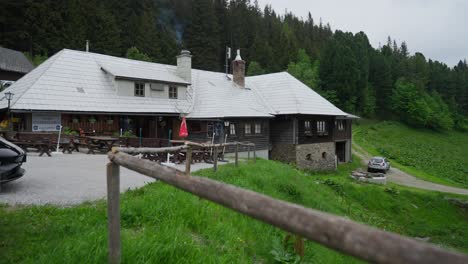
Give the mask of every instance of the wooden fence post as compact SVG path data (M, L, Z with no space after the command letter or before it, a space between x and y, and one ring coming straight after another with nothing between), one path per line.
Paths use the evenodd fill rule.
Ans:
M215 146L214 148L213 159L213 168L215 172L217 171L217 167L218 155L218 147Z
M109 248L108 257L108 262L112 264L116 264L120 263L121 257L120 225L120 210L119 206L120 200L120 191L119 187L120 183L120 166L112 162L107 163L107 197L108 201L107 205L108 209L108 244Z
M239 143L236 143L235 148L235 166L238 167L238 155Z
M188 176L190 176L190 172L192 159L192 147L189 146L186 152L187 156L186 154L185 174Z
M250 145L247 145L248 156L247 159L250 160Z
M256 146L254 143L253 148L253 160L255 164L256 162L256 157L257 159L256 150Z

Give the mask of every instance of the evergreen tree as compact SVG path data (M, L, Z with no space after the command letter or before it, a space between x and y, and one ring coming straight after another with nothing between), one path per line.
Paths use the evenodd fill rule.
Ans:
M219 38L219 27L218 23L211 0L200 0L192 2L192 14L191 21L186 30L185 39L186 47L190 50L193 55L193 67L202 69L217 71L221 69L219 62L220 62L219 56L220 52Z
M392 95L392 89L393 87L391 75L391 69L386 57L378 52L374 52L371 57L369 80L375 92L376 110L379 117L389 118L391 114L391 105L389 99Z

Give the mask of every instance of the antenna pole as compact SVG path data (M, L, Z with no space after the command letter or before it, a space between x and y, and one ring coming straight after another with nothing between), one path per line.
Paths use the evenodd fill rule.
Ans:
M230 59L231 55L231 48L227 46L226 47L225 62L225 71L226 75L229 74L229 69L228 60Z

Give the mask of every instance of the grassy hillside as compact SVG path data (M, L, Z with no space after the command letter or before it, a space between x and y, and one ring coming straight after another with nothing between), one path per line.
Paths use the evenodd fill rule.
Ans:
M272 252L287 259L286 253L279 244L286 234L280 230L191 195L159 182L124 194L121 203L123 263L276 263ZM255 164L244 164L237 168L231 165L221 166L217 174L208 169L197 174L267 194L274 197L343 216L387 230L415 237L430 237L430 242L468 252L468 213L448 203L440 193L417 191L392 185L382 186L355 183L348 176L350 171L358 165L359 161L341 166L338 172L327 174L312 174L299 171L290 166L271 161L260 160ZM99 201L70 208L59 208L50 206L30 207L16 207L0 206L0 263L106 263L107 228L105 201ZM352 263L357 261L350 257L342 255L311 242L306 242L305 261L316 263Z
M355 126L353 130L355 142L374 155L382 155L391 159L395 165L406 171L426 180L444 184L468 188L468 133L463 133L454 131L448 132L437 132L429 130L415 129L396 122L383 122L379 123L371 122L364 122L363 124Z

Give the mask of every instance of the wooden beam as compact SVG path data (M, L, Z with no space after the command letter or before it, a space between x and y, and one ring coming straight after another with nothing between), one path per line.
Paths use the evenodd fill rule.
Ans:
M191 165L192 161L192 147L188 147L186 153L185 168L185 174L188 176L190 176Z
M122 166L153 178L158 179L171 185L249 216L321 244L328 247L370 262L387 263L468 263L468 256L460 253L442 249L436 246L353 222L347 219L272 198L268 196L227 184L215 181L205 177L187 176L173 168L165 167L153 162L141 159L122 153L109 153L110 160Z
M218 166L218 147L214 147L213 160L213 169L216 173Z
M108 247L109 245L108 259L109 263L114 264L120 263L121 257L120 225L120 210L119 206L120 202L120 170L119 165L112 162L107 164L107 181L108 223Z
M235 166L238 167L238 156L239 144L236 144L235 147Z
M254 144L253 149L253 160L255 164L256 162L257 157L256 152L256 147Z
M177 152L188 148L188 146L187 145L183 145L181 146L170 147L154 148L148 148L142 147L144 148L124 147L114 147L112 151L113 152L122 152L130 154L137 154L154 153L158 153Z

